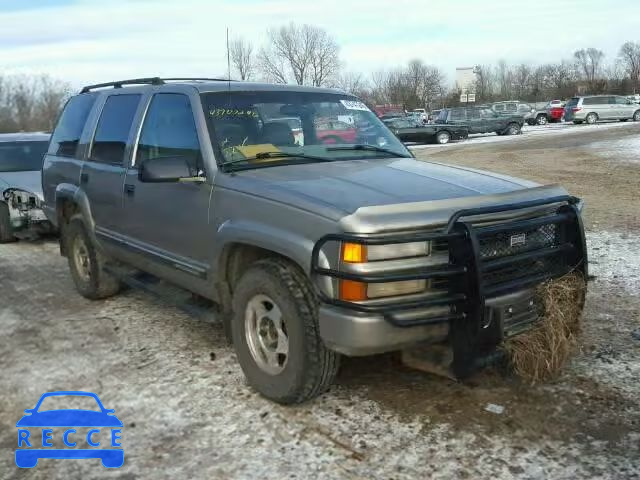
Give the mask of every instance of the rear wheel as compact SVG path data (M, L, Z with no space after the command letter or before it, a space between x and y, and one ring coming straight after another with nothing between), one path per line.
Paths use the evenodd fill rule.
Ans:
M0 243L7 243L15 241L16 239L13 234L13 230L11 224L9 211L8 206L5 202L0 202Z
M538 115L536 119L536 123L539 125L545 125L548 123L548 119L546 115Z
M262 395L277 402L285 404L299 403L312 398L326 391L333 382L338 370L339 354L326 348L319 336L317 317L317 301L305 276L298 268L281 259L267 259L256 262L243 275L236 286L233 297L232 337L238 360L250 385Z
M633 115L633 121L640 121L640 110L637 110Z
M597 122L598 118L596 114L594 113L590 113L586 116L585 120L587 124L594 124Z
M511 123L506 128L504 133L507 135L516 135L520 133L521 131L521 126L516 123Z
M81 215L74 215L69 222L63 229L62 235L65 243L69 266L74 283L78 292L85 297L91 299L100 299L112 296L120 290L120 284L116 277L104 271L105 257L94 246L86 230Z
M451 139L451 134L447 131L441 131L437 133L436 138L436 142L439 144L445 144L449 143Z

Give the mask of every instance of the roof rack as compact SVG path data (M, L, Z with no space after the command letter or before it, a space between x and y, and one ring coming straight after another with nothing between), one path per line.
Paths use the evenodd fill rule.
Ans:
M160 85L165 84L165 81L221 81L219 82L228 81L236 81L232 79L213 78L181 77L170 78L150 77L139 78L89 85L82 88L81 93L89 92L95 89L108 87L121 88L125 85L144 85L148 84L153 85Z
M233 79L222 78L218 78L196 77L176 77L174 78L162 78L162 80L167 81L219 81L223 82L230 81L237 81Z
M165 83L160 77L149 77L147 78L142 78L123 80L92 85L86 86L82 88L81 93L85 93L98 88L112 87L115 88L122 88L123 85L138 85L145 84L160 85Z

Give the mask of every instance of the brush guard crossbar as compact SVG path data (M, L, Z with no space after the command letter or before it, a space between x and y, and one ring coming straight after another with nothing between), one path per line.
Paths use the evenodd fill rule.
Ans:
M578 207L579 199L569 195L537 200L458 210L451 216L445 228L440 231L374 235L348 234L331 234L323 237L314 245L311 270L315 280L320 276L371 283L426 279L447 279L447 290L441 294L418 300L397 300L376 303L352 302L329 296L317 288L320 300L328 304L360 312L382 315L386 321L397 327L407 327L445 323L450 324L450 335L460 376L465 364L472 357L476 357L483 345L494 347L500 341L502 333L497 325L487 325L484 319L487 315L486 299L533 287L547 280L560 277L577 269L587 277L587 255L584 231ZM329 242L353 242L368 246L422 241L444 242L448 245L449 259L447 264L416 269L369 274L360 274L319 266L320 251ZM475 226L464 218L556 205L555 211L536 217ZM429 307L448 307L445 315L439 308L440 314L413 317L399 314ZM515 248L507 242L514 236L523 234L533 239L533 247L523 244Z

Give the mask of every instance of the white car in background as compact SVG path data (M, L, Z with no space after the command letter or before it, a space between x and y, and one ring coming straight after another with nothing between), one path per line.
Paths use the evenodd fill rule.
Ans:
M33 238L43 233L49 233L54 230L52 225L45 216L41 208L43 203L41 176L41 171L43 159L48 147L50 135L39 133L21 133L17 134L0 134L0 244L13 241L20 237Z

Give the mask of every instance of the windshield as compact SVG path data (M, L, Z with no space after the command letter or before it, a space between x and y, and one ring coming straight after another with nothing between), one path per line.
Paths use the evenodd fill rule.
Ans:
M43 161L43 157L47 150L48 145L48 141L21 141L17 142L0 142L0 172L34 171L41 170Z
M332 93L280 91L206 93L202 95L205 113L207 117L213 146L222 165L233 163L240 168L275 165L285 162L308 161L331 161L370 158L411 157L409 151L363 103L354 97ZM362 148L363 144L374 148ZM331 148L338 145L342 148Z

